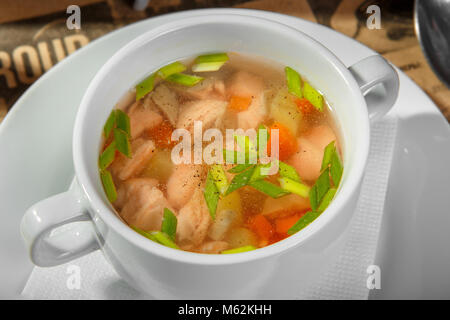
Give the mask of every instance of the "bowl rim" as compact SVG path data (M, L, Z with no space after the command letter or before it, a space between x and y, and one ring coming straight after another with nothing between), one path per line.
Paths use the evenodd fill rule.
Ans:
M227 265L248 262L274 256L305 243L309 239L318 232L341 211L350 200L359 186L362 179L369 152L370 128L367 106L359 87L348 69L332 52L319 42L300 31L282 23L263 17L257 17L241 13L232 13L226 12L207 15L195 15L164 24L148 31L132 40L107 60L91 81L83 97L76 117L73 135L73 158L76 177L90 208L106 225L131 244L150 254L154 254L160 257L184 263L202 265ZM355 116L359 117L362 130L358 133L358 140L368 142L358 144L358 152L356 152L354 161L344 184L340 184L338 193L327 209L326 214L322 214L301 231L283 240L268 246L251 251L232 255L204 254L172 249L153 242L138 234L122 221L112 210L110 205L105 204L92 182L88 174L89 165L82 142L85 128L83 119L89 114L90 101L97 88L108 74L110 67L121 61L123 57L139 48L139 44L150 41L189 26L212 23L229 23L252 24L264 28L276 28L282 32L290 33L298 39L317 49L337 70L351 91L353 96L361 107L355 109Z

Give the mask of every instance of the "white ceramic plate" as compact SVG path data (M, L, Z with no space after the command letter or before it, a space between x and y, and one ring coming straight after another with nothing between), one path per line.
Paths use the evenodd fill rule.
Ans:
M68 188L73 177L73 171L71 145L73 124L80 100L91 79L104 62L118 49L135 37L157 25L182 17L193 15L235 11L232 9L211 9L182 12L148 19L123 28L94 41L58 64L33 84L17 102L0 126L0 298L13 299L18 298L33 267L26 252L19 233L19 223L24 211L32 204L46 197L64 191ZM450 298L450 207L450 174L448 168L450 161L450 127L437 108L418 86L400 71L400 96L391 113L400 119L395 153L376 262L382 269L382 289L371 292L371 298ZM352 39L325 27L293 17L268 12L248 10L248 14L270 18L302 30L328 47L348 66L375 52Z

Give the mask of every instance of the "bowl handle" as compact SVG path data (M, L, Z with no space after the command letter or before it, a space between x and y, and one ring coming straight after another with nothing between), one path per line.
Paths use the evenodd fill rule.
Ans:
M394 104L397 98L399 89L399 79L396 71L381 55L373 55L358 62L348 68L354 77L358 84L362 93L365 97L371 122L375 121L383 117L391 108ZM384 88L384 94L380 94L378 90L369 91L379 84L381 84Z
M78 186L67 191L45 199L35 204L28 209L22 219L20 227L22 236L25 241L33 263L39 266L46 267L62 264L93 251L99 249L99 243L96 237L92 222L86 222L91 220L87 210L83 203L82 197L78 191ZM58 232L58 227L66 228L61 232ZM72 222L86 221L82 223L72 224Z

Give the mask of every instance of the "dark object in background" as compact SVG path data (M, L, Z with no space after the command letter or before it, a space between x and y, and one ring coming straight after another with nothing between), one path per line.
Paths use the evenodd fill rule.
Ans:
M443 83L450 88L450 6L450 2L446 0L416 0L415 5L415 28L423 51L429 63L433 70Z

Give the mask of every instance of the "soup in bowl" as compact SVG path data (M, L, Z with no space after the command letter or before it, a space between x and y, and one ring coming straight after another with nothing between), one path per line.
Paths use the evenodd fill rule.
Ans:
M262 287L280 270L288 274L285 261L296 261L295 278L301 287L312 281L331 251L325 251L344 231L353 214L368 154L370 125L368 116L384 114L392 105L398 87L394 70L380 56L372 56L357 63L349 69L326 48L302 32L244 10L223 10L174 15L172 22L160 25L135 39L112 56L92 80L82 100L75 123L73 139L73 153L76 182L71 190L39 202L29 209L22 220L21 229L34 263L41 266L58 265L100 248L119 275L134 287L157 298L254 298L260 296ZM374 101L366 100L363 93L376 84L384 84L387 95ZM55 240L51 230L66 224Z
M336 124L330 107L323 95L295 70L265 58L233 52L204 54L193 58L173 62L151 73L124 97L118 107L112 111L106 122L102 133L104 140L99 157L99 170L105 192L118 214L131 228L148 239L171 248L201 253L222 254L241 253L270 245L300 231L326 210L336 193L343 171Z

